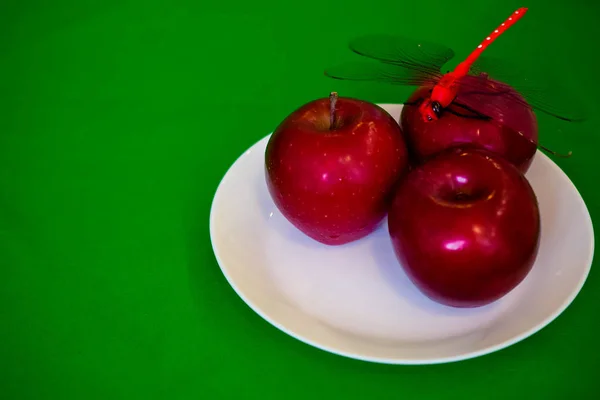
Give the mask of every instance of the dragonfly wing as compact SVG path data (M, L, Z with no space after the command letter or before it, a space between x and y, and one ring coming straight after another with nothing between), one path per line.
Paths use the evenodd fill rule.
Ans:
M538 98L530 96L526 99L511 86L480 76L466 76L461 81L459 91L451 106L458 110L472 110L475 114L487 117L490 123L502 126L505 134L513 135L517 134L524 138L524 133L530 130L530 125L533 111L539 110L539 102L535 108L530 103L531 99L545 100L543 96ZM571 118L576 114L568 114L564 111L569 109L564 107L560 112L552 115L560 119L556 121L553 128L558 135L544 135L544 146L558 148L564 146L564 142L560 142L560 138L564 138L564 134L570 135L576 133L572 122L576 120ZM557 109L556 104L552 105L547 104L543 112L550 113ZM535 139L535 145L540 144ZM554 142L557 138L559 142ZM535 93L531 91L527 93Z
M399 65L409 69L432 73L439 73L443 65L451 59L454 55L454 51L444 45L412 39L407 37L381 34L373 34L359 37L351 41L349 46L352 51L360 55L389 64Z
M326 69L325 75L331 78L342 80L363 81L372 81L398 85L417 86L433 84L439 80L442 75L438 73L428 72L410 69L397 65L373 62L349 62Z
M462 85L464 93L470 92L477 93L483 96L492 96L505 95L507 100L523 106L528 106L534 110L542 112L559 119L570 122L582 121L586 119L585 107L565 88L560 85L557 79L542 80L537 73L528 73L525 68L517 67L505 60L488 57L480 57L469 72L471 76L486 76L490 79L482 81L485 83L470 81ZM510 88L514 89L518 94L513 93L509 96ZM489 97L481 97L482 101L489 101Z

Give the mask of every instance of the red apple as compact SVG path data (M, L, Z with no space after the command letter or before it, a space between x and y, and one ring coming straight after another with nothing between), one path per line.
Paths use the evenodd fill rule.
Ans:
M361 238L372 232L383 219L391 202L391 197L396 184L408 165L408 154L399 124L384 110L372 103L355 99L332 96L307 103L290 114L274 131L266 147L265 158L266 180L271 197L282 214L298 229L318 242L329 245L341 245ZM331 103L335 107L331 113Z
M412 170L399 185L388 216L388 227L396 256L409 277L424 294L437 302L454 307L479 307L498 300L515 288L529 273L537 255L540 235L540 216L536 197L529 183L516 167L500 156L483 149L473 148L467 149L453 148L442 152Z
M529 107L510 100L507 95L482 95L476 92L489 92L488 85L498 83L483 76L466 76L464 81L470 88L460 90L456 100L467 102L471 107L475 105L489 116L493 118L493 122L478 119L466 118L444 111L438 121L424 122L417 106L407 105L402 110L400 124L406 136L406 143L414 159L418 163L441 151L454 146L469 143L501 155L517 166L522 173L527 171L537 150L538 130L537 120L534 113ZM428 95L429 87L420 87L410 96L408 103ZM510 91L510 95L525 100L509 86L502 85ZM464 110L451 105L450 108L464 114ZM474 94L465 94L467 89Z

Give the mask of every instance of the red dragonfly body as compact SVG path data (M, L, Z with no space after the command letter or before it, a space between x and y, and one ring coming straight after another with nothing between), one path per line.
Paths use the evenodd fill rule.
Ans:
M497 104L512 104L518 107L527 107L534 111L540 111L564 121L583 121L583 108L577 99L567 96L568 92L559 88L557 78L539 82L539 71L526 72L526 67L520 63L518 68L501 60L481 56L485 49L509 28L524 16L528 8L520 8L487 36L475 50L451 71L442 74L441 69L454 55L454 51L446 46L399 36L381 35L367 35L353 40L349 47L354 53L372 60L366 62L346 63L326 70L325 74L333 79L363 81L372 81L404 86L419 86L428 88L428 96L404 103L405 106L417 106L423 119L428 122L437 120L445 112L468 118L479 118L503 125L520 134L519 127L504 118L507 112ZM492 100L493 96L503 96L501 102Z
M488 46L526 13L527 8L521 8L516 11L484 40L471 54L452 71L442 76L439 82L434 86L430 98L424 100L419 108L422 116L425 121L432 121L437 119L442 109L447 107L453 102L457 95L460 87L460 80L468 74L473 64Z

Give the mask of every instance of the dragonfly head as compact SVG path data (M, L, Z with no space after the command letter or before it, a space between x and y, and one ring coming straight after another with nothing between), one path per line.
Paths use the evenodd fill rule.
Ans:
M429 122L437 120L441 115L442 111L442 107L440 103L436 101L432 101L431 99L427 99L421 104L420 108L420 112L422 117L425 122Z

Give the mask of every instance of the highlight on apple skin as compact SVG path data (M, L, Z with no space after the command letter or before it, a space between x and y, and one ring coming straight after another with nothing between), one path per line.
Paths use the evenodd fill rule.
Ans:
M412 170L399 185L388 215L388 228L396 257L411 280L426 296L439 303L454 307L479 307L495 302L513 290L529 273L537 256L540 237L540 214L536 197L528 181L515 166L499 155L477 148L453 148L442 152Z
M275 204L286 219L307 236L325 245L342 245L365 237L376 229L387 213L394 189L408 167L408 154L400 126L389 113L373 103L356 99L340 97L333 93L329 98L318 99L301 106L281 122L270 137L265 153L265 175L269 192Z

